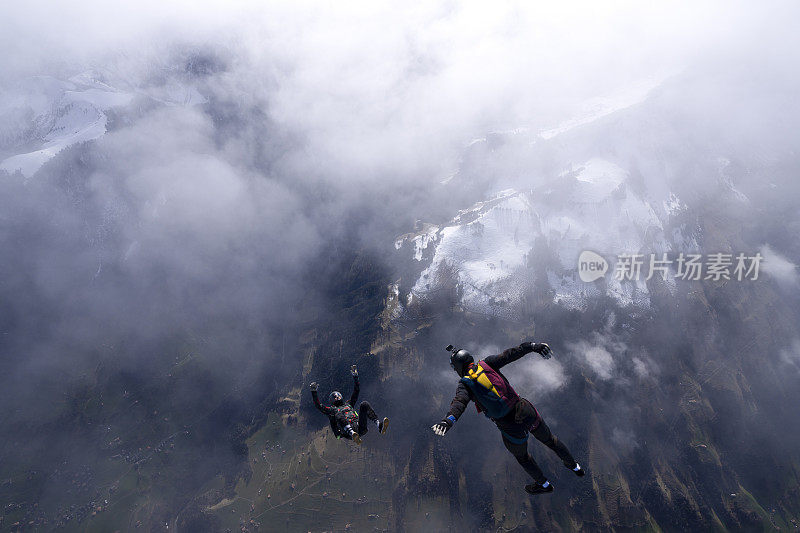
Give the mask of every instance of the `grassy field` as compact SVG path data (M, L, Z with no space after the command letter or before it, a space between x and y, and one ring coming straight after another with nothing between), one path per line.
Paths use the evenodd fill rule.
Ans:
M387 529L389 525L390 500L394 484L391 460L384 452L376 450L371 444L382 437L375 432L367 434L361 447L343 439L335 439L327 428L315 433L304 432L292 426L285 426L277 415L270 415L266 425L248 439L250 476L240 481L235 489L235 495L229 495L206 510L218 516L224 528L240 530L243 525L249 530L278 528L289 531L315 531L323 529L331 531Z

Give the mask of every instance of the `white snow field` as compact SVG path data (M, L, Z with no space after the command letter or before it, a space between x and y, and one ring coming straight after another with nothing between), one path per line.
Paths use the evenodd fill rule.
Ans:
M532 286L534 274L528 266L529 257L547 250L556 256L560 265L547 270L548 281L555 294L554 301L568 307L581 307L588 297L599 295L603 290L621 305L649 306L649 293L643 276L638 282L615 280L611 269L605 276L605 282L584 283L577 276L577 261L581 251L589 249L601 254L611 263L621 253L664 252L670 248L664 237L664 223L651 205L626 187L627 172L608 160L592 159L583 164L576 173L565 173L547 191L557 190L560 200L557 207L539 197L547 192L506 190L463 211L442 227L426 226L421 232L401 237L394 245L399 248L413 243L415 260L422 260L425 248L434 247L431 262L421 273L411 290L411 300L422 298L446 281L438 278L445 265L456 271L463 305L467 310L498 315L508 314ZM674 194L662 203L675 209L682 204ZM659 207L665 218L669 215L659 202Z
M109 77L104 73L89 70L65 80L44 76L27 79L11 94L3 95L4 108L0 110L0 117L13 115L30 117L26 124L14 124L18 128L26 131L2 132L6 135L21 139L17 146L24 147L25 151L7 157L0 162L0 169L12 173L19 171L27 178L31 177L49 160L64 149L77 143L94 140L105 134L107 130L107 111L113 108L128 106L136 95L143 95L167 105L189 106L205 103L205 99L196 88L170 79L162 85L144 88L139 87L120 90L103 81ZM125 82L120 81L120 86L128 86Z
M33 116L33 122L37 126L32 135L39 140L37 149L9 157L0 162L0 168L12 173L18 170L27 178L36 173L42 165L65 148L74 144L95 139L106 133L107 117L104 112L113 107L127 105L133 98L133 93L117 91L106 85L91 78L87 73L65 81L47 77L41 77L30 80L21 88L26 93L13 99L11 105L28 108Z

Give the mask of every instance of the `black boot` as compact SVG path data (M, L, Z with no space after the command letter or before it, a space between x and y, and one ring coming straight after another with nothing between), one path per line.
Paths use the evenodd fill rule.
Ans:
M357 444L357 445L361 445L362 441L361 437L349 424L345 427L345 431L349 438Z
M583 477L585 474L585 472L576 461L575 466L569 466L571 465L565 463L565 466L574 472L578 477Z
M548 482L544 482L548 484L545 488L544 484L535 483L527 485L525 487L526 492L533 495L549 493L553 492L554 489L552 484Z

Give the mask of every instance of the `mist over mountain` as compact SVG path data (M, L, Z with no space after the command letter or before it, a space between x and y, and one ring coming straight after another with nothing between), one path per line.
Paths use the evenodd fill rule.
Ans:
M799 195L797 38L790 25L799 8L790 3L646 7L635 4L541 6L434 3L426 7L239 3L123 6L32 2L0 9L0 219L0 530L358 531L623 530L792 529L800 519L800 284ZM530 354L506 372L588 470L577 480L541 445L529 447L557 490L534 499L521 489L527 481L490 423L469 410L443 440L429 430L446 412L457 383L443 348L451 342L483 357L531 339L550 343L556 355L547 361ZM368 433L362 447L335 438L311 402L308 384L349 394L351 364L359 367L363 397L393 422L387 436ZM730 254L730 276L681 279L678 255ZM620 281L614 274L624 254L667 257L666 275ZM605 277L582 282L577 258L586 249L610 262ZM738 254L762 257L758 274L738 279L733 268Z

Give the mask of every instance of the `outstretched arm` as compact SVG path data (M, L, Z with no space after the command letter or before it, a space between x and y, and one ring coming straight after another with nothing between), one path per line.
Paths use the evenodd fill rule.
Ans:
M457 421L463 413L471 400L467 387L463 383L459 382L455 396L451 402L450 409L448 412L448 417L453 417L453 422Z
M551 349L546 343L537 343L525 342L516 347L509 348L500 354L487 357L483 360L493 369L498 370L504 366L521 358L525 355L534 351L540 354L543 358L548 359L551 357Z
M351 373L353 377L354 381L354 388L349 403L351 406L355 406L358 398L360 389L359 384L359 379L357 370L356 365L353 365L351 369Z
M323 413L327 415L331 415L332 409L328 406L323 405L319 400L318 395L317 388L318 386L316 382L312 382L310 386L311 390L312 397L315 407Z
M443 436L454 424L463 413L471 399L468 390L464 384L459 382L456 394L451 403L450 409L446 417L440 422L431 427L435 435Z

